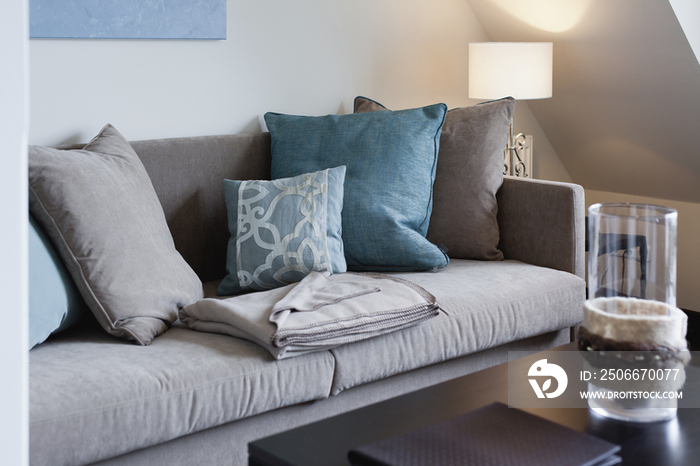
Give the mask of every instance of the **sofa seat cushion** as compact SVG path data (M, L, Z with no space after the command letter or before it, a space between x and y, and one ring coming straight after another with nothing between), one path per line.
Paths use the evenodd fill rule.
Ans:
M334 366L333 357L326 351L281 361L274 360L266 350L252 343L227 336L193 331L176 325L147 346L137 346L110 336L95 324L89 328L75 328L54 336L30 352L30 436L32 465L78 465L108 458L279 407L327 397L330 391Z
M423 324L387 335L339 347L331 350L336 360L336 367L332 395L351 387L510 342L573 326L581 321L585 296L585 281L573 274L513 261L494 262L453 259L448 267L439 272L403 273L393 274L418 284L436 297L442 311L439 316Z

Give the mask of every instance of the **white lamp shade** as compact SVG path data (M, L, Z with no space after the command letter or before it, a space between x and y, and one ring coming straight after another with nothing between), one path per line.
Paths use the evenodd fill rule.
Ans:
M477 99L497 99L510 96L516 99L535 99L548 98L552 96L552 65L553 43L528 43L486 42L486 43L469 43L469 97Z

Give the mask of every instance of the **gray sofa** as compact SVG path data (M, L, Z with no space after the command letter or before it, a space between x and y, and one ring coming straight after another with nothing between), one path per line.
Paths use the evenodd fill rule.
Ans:
M246 465L248 441L376 402L507 361L508 350L544 350L570 341L570 328L581 320L584 297L584 203L582 187L570 184L506 178L498 194L500 242L506 261L453 260L443 271L397 274L424 287L437 298L444 313L424 324L384 336L291 359L275 360L267 351L250 342L222 335L197 332L177 324L145 347L107 335L91 316L78 326L50 338L30 352L30 457L32 466L89 464L130 465ZM217 281L224 277L228 233L221 179L270 179L270 140L268 134L151 140L131 143L146 167L161 202L178 250L205 283L205 294L214 295Z

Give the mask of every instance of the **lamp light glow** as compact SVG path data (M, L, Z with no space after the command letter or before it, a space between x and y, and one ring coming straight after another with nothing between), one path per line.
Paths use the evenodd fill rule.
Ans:
M552 97L553 43L540 43L486 42L486 43L469 43L469 98L493 100L511 96L517 100L541 99ZM521 133L514 135L512 120L511 121L507 144L504 153L504 165L503 174L519 177L530 177L532 168L527 166L521 155L525 146L526 136Z
M492 100L509 96L518 100L539 99L552 97L552 67L553 43L547 43L483 42L485 43L469 43L469 98Z

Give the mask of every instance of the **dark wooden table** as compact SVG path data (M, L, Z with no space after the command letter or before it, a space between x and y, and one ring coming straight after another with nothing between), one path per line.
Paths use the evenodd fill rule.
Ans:
M249 466L256 466L348 466L347 452L355 447L405 432L468 412L496 401L508 404L507 363L430 387L253 442L249 444ZM579 431L587 433L620 445L624 465L683 466L700 465L700 412L696 409L679 409L677 418L668 422L645 424L624 423L600 417L589 409L525 409L529 412ZM575 345L569 344L554 350L575 350Z

